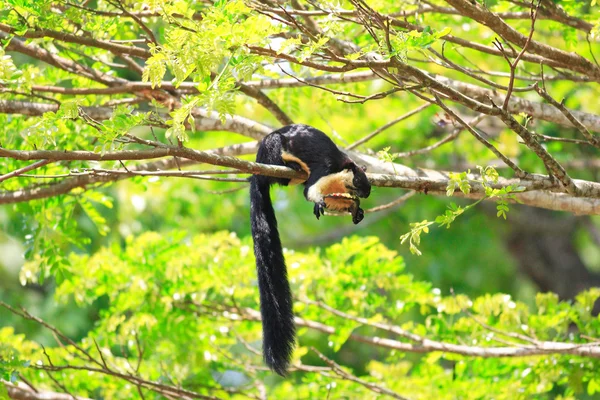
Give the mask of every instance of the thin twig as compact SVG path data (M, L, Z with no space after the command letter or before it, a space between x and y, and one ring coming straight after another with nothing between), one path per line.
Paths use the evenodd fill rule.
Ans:
M472 127L461 118L457 114L444 104L444 103L438 95L434 93L436 100L437 104L447 112L451 117L457 121L475 137L479 141L486 147L490 150L508 166L515 171L517 177L522 178L526 177L528 174L519 167L511 160L503 154Z
M413 191L411 191L396 199L388 203L368 209L364 210L365 213L372 213L381 211L392 208L403 203L410 198L414 196L417 192Z
M121 0L117 0L113 1L107 0L110 4L118 8L125 14L133 19L142 29L148 36L148 39L154 44L158 46L159 44L154 34L150 28L143 22L141 18L135 14L130 12L126 8L121 2Z
M543 98L550 103L560 111L577 129L588 141L591 145L595 147L600 148L600 139L594 135L565 107L564 102L564 98L560 103L550 96L545 87L541 87L536 83L534 87L537 93Z
M531 0L531 26L529 35L522 49L512 63L509 63L510 67L510 78L507 92L502 108L505 111L507 111L514 85L515 78L514 78L516 69L519 62L523 56L532 40L535 29L535 24L540 6L542 0L538 0L537 5L534 12L533 4L534 0Z
M2 182L8 179L22 175L29 171L33 170L48 164L52 163L54 161L48 160L39 160L29 165L10 172L1 176L0 177L0 182Z
M350 373L346 371L339 365L330 359L325 356L315 348L311 346L311 350L317 354L321 360L322 360L341 378L345 380L351 381L361 385L369 390L379 394L383 394L391 397L398 400L407 400L409 399L381 385L361 379Z
M435 149L440 147L445 144L455 140L465 127L461 125L461 126L456 128L449 134L440 140L428 146L419 149L411 150L406 152L394 153L393 156L395 158L401 158L410 157L415 155L419 155L428 153ZM473 128L478 125L480 121L488 116L484 114L480 114L480 115L470 120L467 124Z
M420 106L416 108L385 124L379 128L362 138L358 140L346 147L347 150L351 150L355 148L360 145L365 143L382 132L396 124L422 111L432 105L428 103Z

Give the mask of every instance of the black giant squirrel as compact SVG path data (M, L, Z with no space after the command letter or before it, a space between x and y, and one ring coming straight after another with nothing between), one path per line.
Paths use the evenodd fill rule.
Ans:
M265 363L278 374L284 376L287 371L295 345L295 330L292 297L281 243L277 227L277 222L270 196L270 185L277 184L286 186L301 183L305 185L304 194L307 200L315 203L314 213L318 220L325 210L351 212L354 224L360 223L364 215L358 199L369 197L371 185L363 169L342 152L326 134L310 126L296 124L283 127L267 135L260 144L257 154L256 161L260 163L283 166L306 172L308 177L305 181L294 179L278 178L256 175L250 178L251 224L258 279L263 332L263 355Z

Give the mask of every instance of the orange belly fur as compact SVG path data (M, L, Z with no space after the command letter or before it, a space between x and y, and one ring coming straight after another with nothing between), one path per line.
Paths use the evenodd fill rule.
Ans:
M321 187L322 195L325 196L332 194L341 193L347 193L348 191L344 184L340 180L336 179L328 179L326 178Z
M354 206L355 202L354 200L345 198L333 198L324 198L325 205L327 210L336 211L348 211Z

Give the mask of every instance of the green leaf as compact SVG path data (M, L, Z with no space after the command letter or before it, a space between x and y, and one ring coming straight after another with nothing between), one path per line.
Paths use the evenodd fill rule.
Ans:
M7 388L1 381L0 384L0 399L10 399ZM2 372L0 367L0 373Z
M142 81L151 83L152 88L159 86L166 72L166 65L167 57L162 53L158 52L146 60L145 68L144 68L142 76Z
M10 80L13 76L17 70L17 68L13 62L11 55L7 55L2 47L0 47L0 82L3 81Z
M447 27L438 32L436 32L434 36L439 39L451 33L453 28Z
M59 116L66 118L74 119L79 117L79 105L77 100L69 100L61 103L59 110L60 113Z
M596 379L592 378L588 383L587 390L587 394L591 396L591 395L595 395L593 394L600 392L600 379Z
M600 288L594 287L583 291L577 295L575 299L577 303L583 307L587 311L591 312L596 302L600 297Z

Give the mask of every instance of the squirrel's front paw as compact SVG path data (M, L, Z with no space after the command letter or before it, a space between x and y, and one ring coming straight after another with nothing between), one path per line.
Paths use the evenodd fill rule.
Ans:
M313 212L317 219L319 219L321 215L324 215L325 206L325 202L324 201L320 201L322 202L315 203Z

